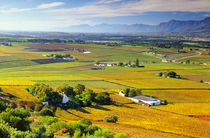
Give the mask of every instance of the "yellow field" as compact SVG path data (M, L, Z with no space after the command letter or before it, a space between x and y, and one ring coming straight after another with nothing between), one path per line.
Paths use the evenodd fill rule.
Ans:
M185 115L210 115L210 103L173 103L175 104L170 104L166 106L156 106L152 108L159 109L165 111L172 112Z
M18 101L25 101L38 102L38 99L30 94L24 89L27 87L21 86L3 86L1 87L3 91L3 92L8 93L16 97L15 100Z
M188 80L178 79L169 78L159 77L155 75L155 72L128 72L124 73L109 73L93 74L89 75L89 76L107 80L108 81L117 83L133 87L140 88L208 88L210 87L209 85L196 82Z
M162 100L166 99L168 102L173 103L193 103L191 102L197 103L201 102L203 103L210 102L210 90L143 90L142 93L146 95L151 95L157 97Z
M117 102L117 105L110 105L102 106L95 108L91 108L87 107L82 110L71 110L65 111L61 110L57 110L56 115L57 116L66 121L73 121L78 120L84 117L90 119L95 123L102 126L106 126L117 132L123 132L134 137L149 137L154 136L153 134L159 133L160 137L162 137L161 133L170 134L167 136L188 137L210 137L209 131L210 127L210 122L198 119L185 116L162 111L147 107L142 106L140 105L134 104L129 100L127 98L112 94L111 96L114 101ZM111 123L102 123L103 118L112 114L117 115L119 119L118 123L115 126ZM146 134L145 135L145 130L151 132ZM142 131L143 135L140 135ZM135 131L138 130L138 133Z
M35 82L29 81L24 81L10 80L0 80L0 85L12 85L10 86L23 85L21 86L26 85L31 85L35 84Z

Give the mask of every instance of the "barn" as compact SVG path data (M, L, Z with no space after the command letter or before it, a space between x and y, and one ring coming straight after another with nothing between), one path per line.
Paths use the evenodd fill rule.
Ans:
M143 102L143 103L153 106L162 104L161 103L161 101L157 99L150 97L142 95L138 95L140 96L136 96L130 99L133 100L135 102Z

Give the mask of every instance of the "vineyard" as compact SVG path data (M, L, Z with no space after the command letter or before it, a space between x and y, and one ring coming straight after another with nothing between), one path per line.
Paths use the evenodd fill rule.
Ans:
M113 103L109 105L95 105L88 107L83 107L76 109L72 109L64 110L60 108L52 108L59 119L68 122L74 122L85 118L89 119L95 124L101 127L107 127L116 132L124 133L129 137L184 137L210 137L209 133L210 123L208 120L210 113L210 85L205 83L210 81L209 56L206 51L200 49L201 55L182 59L181 62L185 62L190 59L191 64L175 63L162 63L158 56L144 54L152 48L140 45L134 46L124 44L121 46L114 47L100 44L78 44L74 43L56 44L28 43L14 42L12 47L0 47L0 87L2 88L1 99L8 101L15 104L19 107L23 107L29 109L35 109L39 107L40 103L38 99L27 92L26 89L37 83L44 83L55 89L60 86L67 85L74 87L78 84L83 84L88 89L92 89L95 93L105 92L109 93ZM137 104L126 98L118 95L118 92L126 88L140 88L143 95L152 96L162 101L166 100L168 104L152 107L148 107ZM50 55L52 54L60 54L62 55L69 54L77 59L75 62L43 63L36 62L42 60L49 60L52 58L44 55ZM122 66L104 67L100 70L93 70L95 62L106 63L111 63L135 64L136 59L139 59L139 64L145 67L128 67ZM156 48L157 52L170 54L167 56L177 56L177 48ZM182 79L162 77L157 74L172 71L173 71L180 75ZM117 123L108 123L103 121L105 116L115 115L119 118ZM86 54L73 49L78 49L91 52ZM207 64L197 64L199 61ZM190 49L183 49L188 52Z

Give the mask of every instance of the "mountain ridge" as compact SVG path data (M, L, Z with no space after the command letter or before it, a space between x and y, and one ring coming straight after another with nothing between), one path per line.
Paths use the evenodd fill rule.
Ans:
M108 32L115 33L135 33L154 32L178 32L176 33L183 32L191 32L210 33L210 17L206 17L205 19L197 21L191 20L187 21L175 20L171 20L167 22L163 22L158 25L154 25L138 24L130 24L132 25L124 24L99 24L92 26L85 24L77 25L64 28L61 28L68 32L85 32L104 33Z

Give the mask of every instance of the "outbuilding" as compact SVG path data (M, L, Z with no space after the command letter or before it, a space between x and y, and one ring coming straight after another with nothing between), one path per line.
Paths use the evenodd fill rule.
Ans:
M130 99L133 100L135 102L142 102L151 106L160 105L161 103L161 101L157 99L150 97L142 95L138 95L140 96L136 96Z

